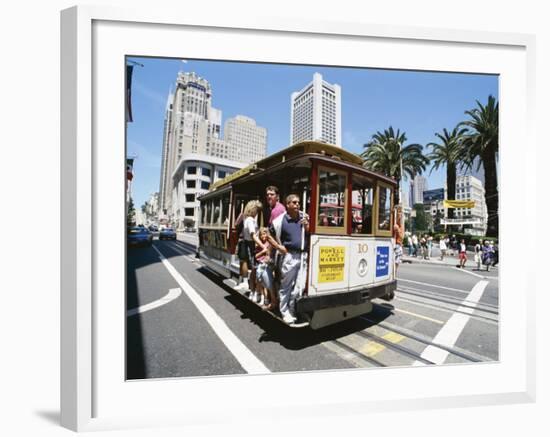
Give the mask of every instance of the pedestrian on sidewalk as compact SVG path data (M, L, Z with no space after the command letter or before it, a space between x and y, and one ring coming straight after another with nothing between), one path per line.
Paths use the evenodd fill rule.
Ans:
M418 238L415 233L414 235L413 233L412 237L413 249L413 256L417 257L418 255Z
M421 236L420 241L421 255L422 259L427 259L427 235L423 235L425 236Z
M457 240L455 235L453 234L450 239L451 256L454 256L457 249Z
M466 246L465 241L463 238L458 245L459 257L459 265L457 265L457 267L462 268L464 268L467 260Z
M413 252L413 245L412 236L410 232L407 232L407 238L408 252L408 256L412 256Z
M433 238L430 234L427 238L428 256L428 261L432 256L433 242Z
M476 263L477 269L475 270L479 271L481 270L482 256L482 250L483 240L480 239L475 245L474 248L474 262Z
M483 265L487 266L486 267L486 271L489 272L490 270L491 265L493 261L493 249L490 245L488 240L485 240L484 244L482 248L482 259Z
M439 242L440 256L440 260L443 261L446 255L447 249L446 237L445 236L441 236Z

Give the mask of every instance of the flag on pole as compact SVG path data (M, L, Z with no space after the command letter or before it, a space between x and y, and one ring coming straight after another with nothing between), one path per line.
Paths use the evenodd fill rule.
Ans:
M132 158L127 158L127 168L126 170L127 180L130 181L133 179L133 163L134 159Z
M457 200L444 200L444 207L449 208L474 208L475 204L475 201L463 200L465 201Z
M126 85L127 89L126 98L126 122L133 122L132 110L131 99L131 91L132 83L133 65L126 65Z

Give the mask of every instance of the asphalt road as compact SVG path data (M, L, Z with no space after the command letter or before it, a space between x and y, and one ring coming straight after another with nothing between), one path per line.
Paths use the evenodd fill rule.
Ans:
M488 275L457 269L451 265L438 265L416 262L400 265L398 277L399 281L395 299L391 302L377 301L372 312L361 317L318 330L289 328L226 286L194 257L195 236L185 234L178 237L180 241L154 241L153 247L128 249L127 277L127 379L207 376L254 373L307 371L388 366L401 366L467 363L498 360L498 281L496 271Z

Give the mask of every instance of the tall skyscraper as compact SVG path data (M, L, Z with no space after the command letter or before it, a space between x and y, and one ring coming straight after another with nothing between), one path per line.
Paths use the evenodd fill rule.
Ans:
M426 178L418 174L413 180L413 204L423 204L424 198L423 193L428 189L427 182Z
M234 156L228 156L227 159L240 162L252 163L264 158L267 154L267 130L263 127L257 126L255 120L238 114L236 117L228 119L225 123L224 128L224 140L231 145L230 150Z
M169 94L165 116L163 142L163 154L161 166L160 199L161 212L166 212L170 209L173 185L171 176L183 154L194 153L205 154L209 137L218 138L221 130L221 111L211 107L212 92L210 85L206 79L199 77L195 72L180 72L177 77L175 92Z
M167 197L168 181L169 177L168 168L168 162L170 135L172 123L172 113L174 97L170 90L168 96L165 110L165 114L163 126L163 140L162 147L161 170L161 175L159 191L159 216L162 217L167 213L167 206L165 200Z
M177 77L175 91L169 93L165 112L160 184L159 211L161 216L173 216L175 206L173 198L174 184L173 178L174 173L183 157L195 154L244 163L250 163L265 157L267 149L267 132L265 128L258 126L253 119L243 116L239 116L228 120L225 126L226 138L221 138L222 111L212 107L212 90L208 81L193 72L180 72Z
M341 89L339 85L335 84L330 84L322 79L322 74L315 73L312 81L301 90L291 94L291 122L290 143L294 144L300 141L307 140L312 140L324 142L342 147L341 140Z

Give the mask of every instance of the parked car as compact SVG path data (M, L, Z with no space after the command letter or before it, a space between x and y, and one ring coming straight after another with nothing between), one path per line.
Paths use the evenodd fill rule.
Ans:
M196 228L195 228L191 226L187 226L186 228L185 226L185 232L196 232Z
M141 226L137 226L128 228L127 235L127 242L128 246L132 247L137 246L152 246L153 234L146 228Z
M165 228L161 230L159 234L159 240L163 240L165 239L172 240L176 240L176 233L173 228Z

